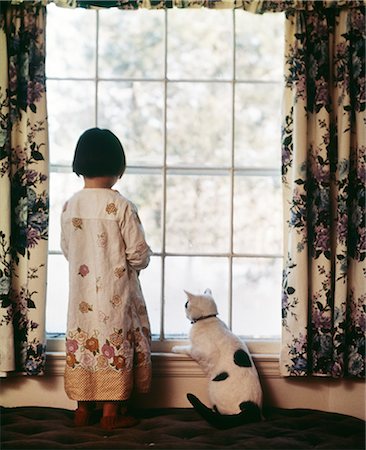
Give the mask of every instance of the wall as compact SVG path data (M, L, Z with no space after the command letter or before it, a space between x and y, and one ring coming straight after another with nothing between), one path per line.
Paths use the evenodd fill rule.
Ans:
M306 408L341 413L365 419L365 386L363 380L356 381L346 380L332 380L327 378L299 379L290 379L281 377L279 373L278 358L272 355L258 357L254 355L254 359L261 377L265 404L271 406L286 408ZM201 400L208 403L206 390L207 384L206 378L197 364L186 356L159 353L153 355L153 382L151 392L147 395L135 397L135 401L138 406L151 408L160 407L190 407L185 394L191 392L198 396ZM11 377L1 380L0 404L5 407L28 406L47 406L71 409L75 409L75 402L68 399L63 388L63 378L64 358L62 354L49 354L47 374L42 377Z

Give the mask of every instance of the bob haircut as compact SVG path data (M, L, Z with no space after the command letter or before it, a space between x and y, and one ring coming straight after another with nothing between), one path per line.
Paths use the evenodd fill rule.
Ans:
M78 176L81 175L90 178L108 176L122 176L126 167L126 160L124 151L121 143L117 137L108 129L92 128L85 131L80 137L77 143L72 166L73 170Z

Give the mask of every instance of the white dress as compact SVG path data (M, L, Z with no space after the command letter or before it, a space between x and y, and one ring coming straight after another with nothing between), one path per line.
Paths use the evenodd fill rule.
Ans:
M148 265L151 251L145 240L144 232L135 206L115 190L92 188L79 191L65 204L61 219L62 230L61 237L61 248L69 263L69 299L66 346L65 391L71 399L81 401L107 401L124 400L129 398L133 388L138 392L148 392L151 382L150 327L145 304L138 277L139 271Z

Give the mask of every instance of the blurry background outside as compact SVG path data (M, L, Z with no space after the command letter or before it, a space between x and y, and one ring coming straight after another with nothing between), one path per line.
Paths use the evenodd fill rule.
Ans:
M185 337L190 325L184 314L185 295L183 289L199 294L210 287L218 305L220 316L240 336L255 338L279 337L281 320L282 224L280 119L283 48L283 14L254 15L243 11L197 9L158 11L140 11L65 9L49 4L47 22L47 90L50 133L51 194L47 319L47 332L65 333L68 295L68 278L67 263L60 250L60 215L64 202L83 185L70 169L77 138L84 130L95 126L111 129L120 138L127 156L128 170L115 188L137 205L147 239L154 253L149 266L140 275L154 337L160 339Z

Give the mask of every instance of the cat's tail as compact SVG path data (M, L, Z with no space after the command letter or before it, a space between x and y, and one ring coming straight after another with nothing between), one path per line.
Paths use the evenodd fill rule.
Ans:
M261 412L259 406L250 401L241 403L240 406L241 412L234 415L223 415L209 408L200 401L197 397L192 394L188 393L187 398L198 413L208 422L215 427L221 429L226 429L242 425L247 423L256 422L261 420Z

